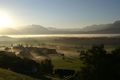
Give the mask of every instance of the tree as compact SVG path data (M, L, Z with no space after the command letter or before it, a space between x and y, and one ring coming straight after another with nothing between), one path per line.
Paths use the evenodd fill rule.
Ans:
M42 61L41 64L41 69L43 74L52 74L53 72L53 67L54 67L50 59L46 59Z
M114 50L109 53L106 51L103 45L99 45L101 46L94 46L90 49L86 51L81 51L80 58L84 63L85 65L86 66L81 68L83 69L79 72L77 73L76 74L73 78L70 79L73 80L119 80L120 78L120 50L119 48Z

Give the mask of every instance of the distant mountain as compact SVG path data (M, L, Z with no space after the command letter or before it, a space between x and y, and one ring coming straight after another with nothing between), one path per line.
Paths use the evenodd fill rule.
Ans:
M82 29L82 31L94 31L101 30L109 28L109 26L112 24L99 24L101 25L96 25L88 26Z
M85 33L105 33L110 34L108 33L112 34L117 33L115 34L120 33L120 21L116 21L113 23L108 24L104 24L98 25L88 26L82 29L81 31Z
M66 29L68 28L61 29L50 27L46 28L48 27L44 27L40 25L35 25L35 24L22 27L21 29L15 30L17 29L8 28L0 29L0 35L8 35L17 34L21 34L19 35L23 34L28 35L26 34L30 35L43 34L81 34L85 33L84 34L88 33L101 34L105 33L106 34L115 34L120 33L120 21L115 21L114 23L106 24L95 25L89 26L86 27L81 29L82 28L73 28L69 29L71 28Z
M53 30L57 30L57 28L52 27L48 27L47 29L52 31Z
M24 27L21 29L20 30L21 33L24 34L41 34L50 33L50 31L46 28L40 25L36 25L32 24L34 25L29 25Z
M108 28L101 30L98 32L107 33L120 33L120 21L115 21L114 23L110 24Z
M4 28L0 29L0 35L9 35L16 34L20 34L20 32L12 28Z
M36 25L35 24L31 25L25 26L20 29L19 30L21 34L27 34L31 35L38 34L68 34L77 33L81 30L79 29L73 29L75 28L71 29L66 29L68 28L64 29L60 29L52 27L47 27L47 28L40 25Z
M89 35L89 33L98 34L115 34L120 33L120 21L119 20L117 21L113 22L115 23L103 24L98 25L86 26L87 27L80 29L81 28L76 29L78 28L68 29L60 29L54 30L54 33L58 33L61 34L59 33L70 34L83 34L84 32L84 34L88 33Z

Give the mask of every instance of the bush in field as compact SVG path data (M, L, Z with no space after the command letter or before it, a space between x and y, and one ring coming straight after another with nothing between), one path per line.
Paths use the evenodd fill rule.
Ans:
M46 59L42 61L41 64L41 70L43 74L53 74L53 67L52 63L50 59Z
M86 66L82 68L82 70L80 72L76 73L76 75L72 78L70 79L73 80L120 80L120 49L116 49L112 51L111 52L111 53L106 52L106 50L105 50L103 45L99 45L101 46L94 46L90 49L86 51L81 51L80 58L84 63Z

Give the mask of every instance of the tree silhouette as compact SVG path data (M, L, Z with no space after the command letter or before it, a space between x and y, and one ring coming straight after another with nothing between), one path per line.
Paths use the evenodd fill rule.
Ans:
M80 59L84 62L85 66L84 68L83 66L81 71L76 73L76 75L72 78L70 79L73 80L120 80L120 48L114 50L110 52L109 53L105 50L104 45L99 45L101 46L94 46L90 49L85 51L86 50L82 51L81 50Z
M41 64L41 70L43 74L52 74L53 72L53 65L50 59L46 59L42 61Z
M11 52L0 51L0 68L8 69L18 73L24 74L30 76L37 78L41 78L43 76L47 74L52 74L53 70L53 66L51 62L51 60L46 60L48 59L41 61L43 62L39 63L33 60L26 58L22 58L18 57L14 54Z

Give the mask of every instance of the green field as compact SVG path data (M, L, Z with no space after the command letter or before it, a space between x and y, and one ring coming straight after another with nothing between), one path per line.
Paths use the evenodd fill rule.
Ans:
M55 69L69 69L76 70L77 71L81 69L79 68L83 66L83 65L81 61L80 61L78 57L65 57L63 60L63 57L59 56L55 56L50 59L52 59L52 63L53 63Z

